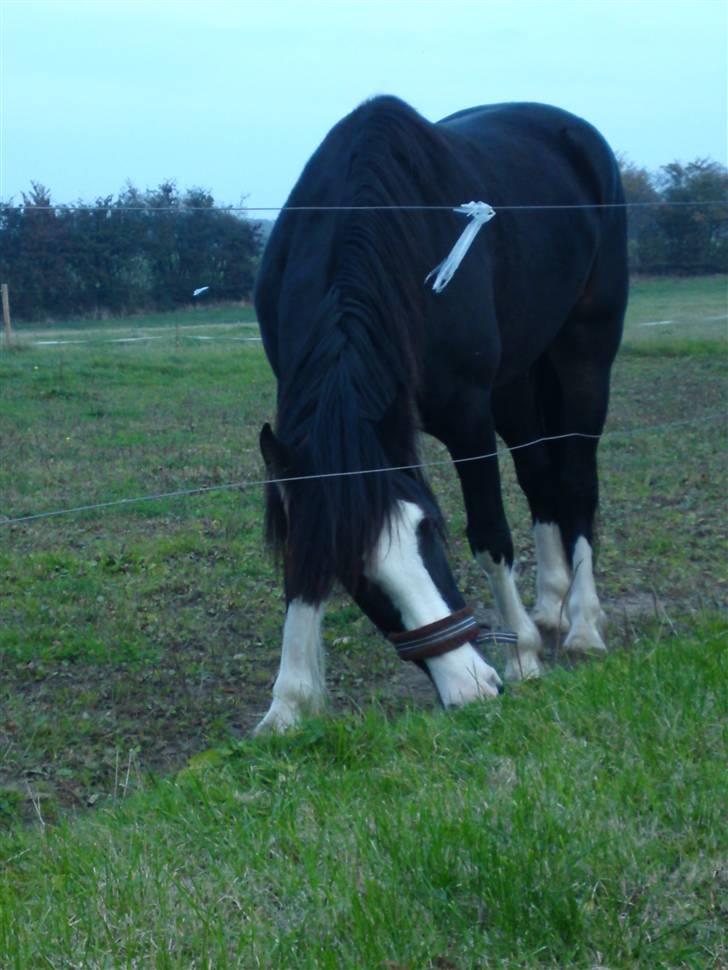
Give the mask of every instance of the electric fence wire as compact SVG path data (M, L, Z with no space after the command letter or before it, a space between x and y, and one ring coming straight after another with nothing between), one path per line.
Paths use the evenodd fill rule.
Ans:
M589 435L577 432L541 438L509 448L501 448L491 453L463 459L426 462L408 465L278 479L269 479L190 488L155 494L82 505L21 516L7 517L0 515L0 526L19 525L48 518L151 501L183 497L224 490L241 489L317 479L424 469L438 465L484 460L538 444L573 437L599 438L620 435L634 435L707 420L703 418L693 418L639 429L629 432L608 432L602 435ZM394 211L452 211L456 205L363 205L357 206L321 205L301 206L221 206L218 211L237 212ZM728 200L680 201L660 201L645 202L601 203L578 204L496 205L497 211L526 211L666 207L709 207L727 205ZM2 203L3 208L27 212L74 211L128 211L151 212L161 211L177 214L196 211L210 211L209 207L179 206L90 206L82 205L14 206Z
M425 204L365 205L295 205L273 206L189 206L184 204L168 206L127 206L111 203L107 205L52 204L47 205L0 203L0 208L6 211L41 212L164 212L171 214L183 214L193 212L301 212L334 211L451 211L463 203L429 205ZM701 201L677 201L661 200L638 202L600 203L509 204L493 204L497 211L518 211L645 208L650 207L711 207L728 205L728 199L713 199Z
M142 503L231 490L243 490L271 485L283 485L294 482L418 470L453 464L460 464L496 458L502 455L544 443L578 437L595 439L621 437L632 437L652 432L667 430L674 427L707 422L721 416L726 422L728 411L717 411L703 416L678 420L631 430L611 431L598 435L575 432L554 436L545 436L516 446L499 448L490 453L459 459L448 459L421 462L407 465L281 478L271 478L181 489L165 492L88 504L12 517L0 516L0 527L19 525L55 517Z

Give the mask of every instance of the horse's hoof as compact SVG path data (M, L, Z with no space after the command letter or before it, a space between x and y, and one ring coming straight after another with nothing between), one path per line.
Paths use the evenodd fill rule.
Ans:
M283 734L297 726L300 720L298 713L288 705L282 705L274 703L265 716L253 730L253 735L256 737L268 734Z
M538 678L542 676L543 672L543 668L535 651L517 650L507 660L504 677L507 682L515 682Z
M591 656L602 656L607 653L607 648L599 632L596 628L572 628L569 633L563 645L564 650L571 653L576 653Z
M565 610L561 609L560 605L555 607L536 604L532 612L531 616L539 631L549 634L567 634L569 629L569 622Z

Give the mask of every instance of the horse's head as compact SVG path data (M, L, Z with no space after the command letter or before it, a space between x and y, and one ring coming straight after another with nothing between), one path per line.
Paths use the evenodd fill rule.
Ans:
M283 559L290 596L302 595L310 601L323 599L336 579L352 594L381 629L391 633L408 627L407 611L402 612L385 591L394 583L393 556L403 555L411 561L399 564L411 583L414 579L414 556L453 610L463 605L447 562L442 520L439 508L417 465L388 468L363 458L359 469L334 470L314 452L308 439L296 444L287 442L266 423L260 433L260 448L268 473L266 530L268 540Z
M287 598L296 616L302 603L318 609L335 579L340 581L375 625L394 641L402 656L426 666L437 686L443 703L454 703L470 692L494 693L498 685L497 678L468 645L477 638L478 628L458 589L449 566L439 509L418 469L377 470L371 473L319 476L306 445L295 448L285 442L266 424L259 440L270 478L267 499L267 535L284 560ZM386 508L375 501L386 497L390 502ZM352 561L351 550L356 550L357 558Z

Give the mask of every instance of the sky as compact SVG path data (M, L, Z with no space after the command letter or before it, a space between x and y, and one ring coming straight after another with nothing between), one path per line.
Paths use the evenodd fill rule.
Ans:
M728 3L719 0L273 0L0 0L0 200L20 202L32 179L49 187L54 202L69 203L118 193L128 180L142 190L173 178L181 189L197 186L210 190L218 203L262 207L282 205L306 161L329 129L364 99L380 93L396 94L432 121L465 107L493 102L526 100L556 104L586 118L600 129L614 149L650 170L672 161L706 157L727 163Z

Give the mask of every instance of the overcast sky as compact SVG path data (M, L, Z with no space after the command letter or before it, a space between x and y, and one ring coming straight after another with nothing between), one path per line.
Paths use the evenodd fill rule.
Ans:
M269 0L0 0L0 198L18 201L33 179L48 186L56 203L117 193L128 179L143 189L173 177L181 188L203 186L220 202L236 204L245 195L250 206L281 206L311 152L335 122L365 98L381 92L399 95L432 120L464 107L496 101L531 100L557 104L587 118L603 132L614 148L650 169L673 160L708 156L726 163L727 8L723 0Z

